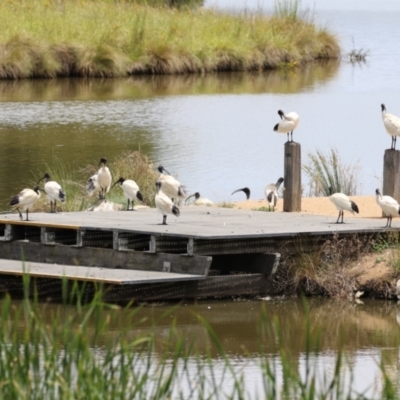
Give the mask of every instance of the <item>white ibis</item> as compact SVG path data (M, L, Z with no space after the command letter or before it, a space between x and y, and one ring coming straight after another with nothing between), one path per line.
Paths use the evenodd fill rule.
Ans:
M287 134L287 140L289 143L289 132L291 135L291 139L290 141L293 142L293 130L297 128L299 121L299 115L295 112L291 112L287 114L285 114L282 110L278 110L278 113L281 118L281 121L274 126L273 130L278 133Z
M22 190L21 192L16 195L12 196L10 202L10 206L18 211L21 221L24 219L20 210L25 211L26 209L26 221L29 221L28 212L32 208L34 204L40 197L40 190L39 186L35 186L34 189L27 188Z
M122 178L124 177L120 177L114 184L112 187L119 183L121 188L122 188L124 195L128 202L127 205L127 211L131 210L134 211L134 201L135 199L139 200L143 202L144 201L143 196L139 189L139 187L135 181L134 180L126 179ZM132 203L132 207L131 209L129 208L130 204L130 202Z
M50 212L52 213L56 213L56 202L58 199L61 203L66 201L66 195L62 188L60 184L59 185L56 181L52 181L50 176L48 173L44 173L46 174L38 181L38 183L44 179L45 180L44 189L45 192L50 202Z
M231 195L232 195L236 193L241 191L245 193L246 197L246 199L247 201L250 197L250 193L251 193L249 188L247 187L243 187L245 188L238 189L231 193Z
M386 196L382 196L379 189L376 189L376 199L377 203L380 207L385 215L387 216L387 223L385 227L391 227L392 219L394 217L399 216L400 212L400 208L399 204L395 199L390 196L384 195Z
M101 158L99 164L100 168L97 173L97 180L100 190L100 198L105 199L106 193L108 193L110 189L111 185L112 177L108 167L106 166L107 162L107 159L103 158Z
M211 206L215 204L210 200L206 198L203 198L201 197L199 192L197 192L191 195L186 198L185 203L187 203L190 198L194 197L195 199L193 203L194 205L201 206Z
M386 108L384 104L381 104L382 117L385 128L387 132L391 137L392 138L391 149L395 150L397 136L400 136L400 118L392 114L390 114L386 112Z
M275 184L273 183L267 185L265 189L265 197L269 207L269 211L271 211L271 206L273 211L274 211L278 200L278 189L284 180L281 176Z
M170 197L169 197L162 191L162 187L163 183L161 181L157 181L156 183L156 187L157 191L155 197L155 202L156 206L163 216L163 220L162 224L167 225L166 221L167 217L167 214L172 214L178 217L179 217L180 213L180 211L173 203L173 202Z
M336 209L339 211L339 215L337 220L336 223L340 223L339 221L341 216L341 223L344 223L343 218L344 210L351 212L354 216L354 213L359 213L359 210L357 204L353 201L346 195L342 193L336 193L332 194L332 189L330 186L329 190L331 194L329 198L331 202L335 205Z
M97 192L99 192L100 199L105 199L105 195L110 191L112 177L108 167L106 166L107 162L107 159L101 157L99 164L99 169L97 173L91 176L88 180L86 184L86 188L87 192L90 196Z
M162 166L160 166L157 168L160 173L158 180L162 183L161 190L169 197L178 203L186 198L186 193L185 188L177 179L170 175L168 171Z

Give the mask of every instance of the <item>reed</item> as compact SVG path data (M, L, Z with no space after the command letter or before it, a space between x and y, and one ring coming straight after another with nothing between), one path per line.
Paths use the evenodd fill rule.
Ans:
M62 76L115 77L146 73L163 74L197 73L234 70L248 71L299 66L316 59L339 58L340 52L336 38L325 30L317 27L313 22L300 17L296 6L283 2L276 14L268 17L260 14L231 15L205 9L152 7L134 2L99 0L95 1L59 0L10 0L0 2L0 78L13 79L39 77L51 78Z
M157 342L153 333L140 334L141 319L138 314L139 308L128 308L124 314L131 322L129 331L124 329L116 331L113 324L119 313L119 307L103 303L100 290L89 303L83 303L84 289L75 286L75 302L65 293L65 301L52 311L51 318L44 319L28 278L24 276L25 299L16 305L8 295L1 301L0 350L0 382L3 398L22 399L156 399L241 399L253 397L254 388L249 387L245 377L246 369L233 364L218 336L206 319L198 314L194 315L201 323L210 339L209 352L203 355L196 349L196 336L185 337L177 331L175 322L157 321L162 325L166 334L163 342ZM333 370L325 371L321 369L320 352L321 326L311 326L308 311L301 322L304 332L303 366L299 367L297 358L293 356L284 341L286 327L281 327L278 321L269 317L264 306L260 314L259 335L261 356L257 359L249 353L242 364L254 363L253 374L258 374L264 390L253 398L275 399L369 399L362 393L357 393L353 387L352 363L346 361L346 352L340 348L336 356ZM384 361L380 365L383 380L382 387L373 398L398 399L393 382L389 379ZM261 349L264 343L276 346L272 353L264 353ZM75 307L74 314L66 312L69 303ZM308 310L308 304L304 301L304 308Z
M358 164L354 165L350 165L344 164L341 160L337 149L332 148L329 155L325 155L322 151L318 150L314 153L308 153L309 163L302 166L302 168L308 177L310 189L309 190L309 196L330 196L330 188L332 188L333 193L340 192L349 195L357 195L358 189L358 175L360 168Z

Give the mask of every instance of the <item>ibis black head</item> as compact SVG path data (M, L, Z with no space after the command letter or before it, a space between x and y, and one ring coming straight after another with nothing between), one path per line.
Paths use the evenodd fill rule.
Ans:
M231 195L232 195L240 191L243 191L246 195L246 197L247 201L250 197L250 189L247 187L239 189L238 189L231 193Z
M107 159L103 158L101 158L99 164L99 166L102 164L106 165L107 163Z
M382 195L381 194L379 189L376 189L376 195L378 196Z
M328 193L330 196L334 193L333 192L332 186L329 186L328 189Z
M384 104L382 102L381 107L382 112L386 112L386 108Z
M163 173L164 172L168 174L169 176L170 174L164 167L160 165L161 166L157 166L159 167L157 168L160 173Z
M38 180L37 184L39 184L39 182L40 182L44 179L48 180L50 179L50 175L47 173L46 172L42 178Z
M155 185L157 189L157 191L161 189L161 182L160 181L156 181Z
M37 185L32 189L37 193L38 195L40 190L41 191L45 193L46 192Z
M197 191L194 195L194 196L196 200L200 198L200 193L198 192Z
M282 110L278 110L278 114L281 118L282 120L284 116L284 112Z
M279 188L280 185L284 182L284 178L280 177L276 183L276 187Z
M113 187L117 184L120 183L122 186L122 183L126 180L122 177L121 177L113 184L112 188Z

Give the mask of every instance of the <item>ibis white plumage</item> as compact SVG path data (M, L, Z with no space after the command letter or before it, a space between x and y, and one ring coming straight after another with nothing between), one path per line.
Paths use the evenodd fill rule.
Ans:
M163 216L163 220L162 224L167 225L166 221L167 219L167 214L172 214L179 217L180 211L173 203L170 197L165 194L162 189L163 182L157 180L156 185L156 189L157 191L155 197L155 203L157 208Z
M385 227L391 227L392 219L394 217L396 217L400 215L400 206L398 202L393 198L390 196L384 195L386 196L382 196L379 189L376 189L376 200L378 205L379 205L383 212L387 217L387 223Z
M231 195L232 195L241 191L245 193L246 197L246 199L247 201L250 197L250 193L251 195L250 189L247 187L243 187L245 188L238 189L232 192Z
M281 176L275 184L273 183L267 185L265 189L265 196L270 212L271 210L271 206L273 211L274 211L278 200L278 189L284 180Z
M392 114L390 114L386 112L386 108L384 104L381 104L382 117L384 125L385 128L387 132L391 137L392 138L391 149L395 150L397 136L400 136L400 118Z
M99 164L99 169L97 173L91 176L88 180L86 184L86 188L87 192L90 196L95 193L99 192L100 199L105 199L105 195L109 192L111 185L112 177L109 169L106 164L107 164L107 159L101 157Z
M215 204L210 200L206 198L203 198L201 197L199 192L197 192L191 195L186 198L185 203L187 203L190 198L194 197L195 199L193 203L194 205L201 206L211 206Z
M281 110L278 110L278 113L281 118L281 121L274 126L273 130L278 133L287 134L287 140L289 143L289 134L291 135L291 139L290 141L293 142L293 131L297 128L299 121L299 115L295 112L290 112L286 114Z
M339 215L337 220L336 223L340 223L340 216L341 218L341 223L344 223L343 219L344 211L345 210L351 212L354 216L354 213L359 213L359 209L356 203L353 201L346 195L342 193L333 193L332 195L332 188L329 189L331 194L329 198L331 202L335 205L336 209L339 211Z
M15 209L19 212L20 219L23 220L23 217L21 211L26 211L26 221L30 221L28 215L29 211L33 206L36 201L40 198L40 190L39 186L35 186L34 189L27 188L22 190L21 192L16 195L12 196L10 202L10 206Z
M44 179L45 180L44 189L45 192L49 201L50 201L50 212L52 213L56 213L56 203L58 199L61 203L66 201L66 195L60 184L59 185L56 181L52 181L50 176L48 173L44 173L46 174L38 181L38 183Z
M134 201L135 199L139 200L143 202L144 201L143 196L139 189L139 187L135 181L133 180L127 179L123 179L125 178L121 177L114 183L113 187L117 184L119 183L121 188L122 188L124 195L128 202L127 205L127 211L132 210L133 212L134 208ZM132 207L130 210L130 201L132 203Z
M186 193L185 188L177 179L170 175L168 171L162 166L158 166L158 170L160 173L158 180L162 183L161 190L169 197L178 204L187 197Z

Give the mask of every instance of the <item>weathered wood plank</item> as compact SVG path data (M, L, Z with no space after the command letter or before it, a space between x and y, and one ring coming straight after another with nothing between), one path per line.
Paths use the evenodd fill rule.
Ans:
M301 192L302 194L301 185L301 147L299 143L291 142L286 142L284 148L284 185L285 189L283 193L283 210L286 212L297 212L301 211Z
M171 273L161 272L103 268L54 264L40 263L32 262L28 261L24 262L15 260L0 259L0 274L5 275L20 275L27 274L32 277L49 278L61 278L65 277L66 279L84 281L121 285L128 285L148 283L169 282L196 280L205 279L206 275L195 275Z
M144 243L146 239L146 235L151 236L159 237L163 236L210 240L217 239L243 239L271 237L288 237L299 234L318 235L329 235L337 233L379 232L382 228L382 223L379 219L363 218L358 217L347 219L345 224L335 224L337 219L329 216L311 215L296 213L274 213L223 208L199 207L182 207L179 219L168 218L169 225L164 226L154 222L160 219L158 211L153 209L145 209L130 213L123 211L96 213L84 212L62 213L53 214L47 213L32 213L32 217L35 221L34 229L38 229L40 238L40 227L49 225L51 221L57 221L59 227L64 225L68 230L72 224L80 225L80 229L84 229L105 231L132 232L142 236ZM18 224L18 230L32 227L31 222L14 221L18 215L6 215L0 217L0 224ZM393 227L400 226L399 220L393 220Z
M387 149L384 154L383 177L383 195L387 195L392 197L399 201L400 201L400 150Z
M78 247L58 245L43 245L39 243L24 241L14 241L0 243L0 258L14 260L28 260L34 262L39 262L57 264L92 266L104 268L119 268L162 272L167 270L170 272L197 275L207 275L213 257L203 256L189 256L174 254L138 252L134 251L120 251L112 249L85 247Z

